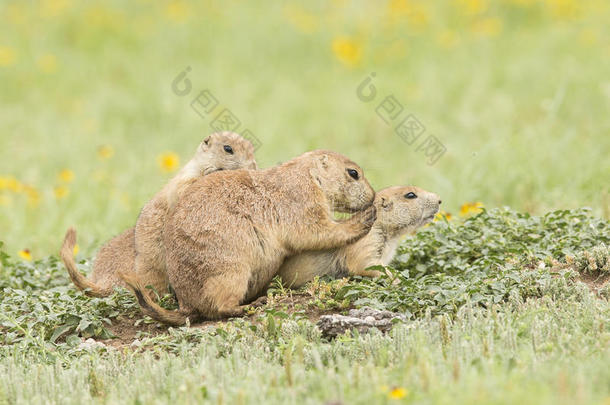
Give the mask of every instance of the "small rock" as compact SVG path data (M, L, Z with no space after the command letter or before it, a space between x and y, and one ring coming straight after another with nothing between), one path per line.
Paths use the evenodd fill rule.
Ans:
M325 315L321 316L317 324L324 337L333 338L344 333L348 330L354 329L361 333L367 333L371 328L375 328L383 332L388 332L392 327L394 318L405 322L406 316L388 311L381 311L366 307L360 309L350 310L348 316L336 314L332 315Z
M77 349L89 351L99 348L105 348L106 346L104 343L96 341L92 338L88 338L77 346Z

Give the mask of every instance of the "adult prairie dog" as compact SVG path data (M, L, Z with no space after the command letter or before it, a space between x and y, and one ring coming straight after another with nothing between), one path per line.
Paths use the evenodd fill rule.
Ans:
M278 273L287 286L297 288L312 280L316 276L331 275L337 277L352 275L370 276L374 277L382 274L377 271L366 271L368 267L376 265L388 265L393 258L402 236L417 229L432 220L439 209L441 201L438 195L413 186L397 186L384 189L377 193L374 204L376 208L377 218L368 234L354 243L337 249L306 252L287 258L281 267Z
M95 259L91 275L87 278L78 271L73 255L73 250L76 243L76 232L72 227L67 231L61 250L60 255L74 284L89 296L100 297L110 295L115 287L124 285L118 274L119 270L125 273L135 272L137 247L149 259L150 267L145 268L141 266L142 278L145 285L151 284L161 292L165 291L166 279L162 257L163 248L161 235L167 211L181 193L194 179L219 170L230 170L240 168L257 169L252 143L231 131L211 134L200 143L194 156L144 207L134 228L129 229L105 243L100 249ZM139 237L134 236L137 228Z
M168 311L157 305L143 289L144 285L135 277L128 275L123 278L134 292L145 313L162 322L178 325L201 318L214 319L241 315L247 303L258 297L275 275L286 257L307 250L332 249L352 243L367 233L374 219L374 192L357 164L337 153L321 150L306 153L283 164L266 170L254 171L239 170L215 173L196 180L186 189L169 214L164 233L168 276L179 303L179 311ZM333 218L332 210L356 213L348 221L338 221Z

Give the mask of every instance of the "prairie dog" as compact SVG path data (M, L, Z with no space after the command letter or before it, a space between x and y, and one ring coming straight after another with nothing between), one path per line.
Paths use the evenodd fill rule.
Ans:
M166 280L162 258L163 247L161 235L165 221L166 212L187 186L195 179L215 171L242 168L253 169L257 168L252 144L237 134L228 132L210 134L200 143L193 158L143 207L135 227L129 229L105 243L100 249L96 257L90 277L86 278L77 269L72 252L76 242L76 231L72 228L68 229L61 250L60 255L74 284L89 296L100 297L111 295L115 286L126 286L119 277L118 272L130 273L135 271L137 247L144 254L155 259L150 261L151 267L141 267L141 278L146 285L151 284L161 292L165 292Z
M402 236L417 229L432 220L439 209L441 201L438 195L413 186L397 186L381 190L376 195L374 204L377 214L377 218L368 234L352 244L332 250L306 252L287 258L282 265L278 273L286 285L293 288L297 288L312 280L316 276L331 275L337 277L352 275L368 276L375 277L380 275L380 271L365 271L368 267L376 265L388 265L393 258Z
M164 234L168 277L179 302L179 311L168 311L157 305L143 289L143 284L136 277L120 274L135 294L145 313L162 322L177 326L201 318L214 319L242 315L246 304L258 296L276 274L285 258L301 251L337 248L353 242L368 232L374 219L374 192L357 164L337 153L319 150L306 153L281 165L261 171L240 170L215 173L195 181L185 191L169 214ZM331 210L356 213L348 221L335 221Z
M251 143L237 134L230 132L212 134L201 143L196 154L166 186L149 202L144 206L136 223L135 230L135 272L138 279L146 285L151 285L159 294L164 294L169 291L169 286L165 263L165 251L163 233L167 216L169 210L188 187L197 179L216 171L240 169L257 170L257 166L254 156L254 149ZM209 193L216 193L214 189Z

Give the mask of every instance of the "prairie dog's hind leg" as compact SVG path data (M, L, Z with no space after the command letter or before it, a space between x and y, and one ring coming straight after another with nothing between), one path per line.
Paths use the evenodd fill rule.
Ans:
M193 307L207 319L217 319L243 316L244 311L249 305L242 305L248 294L250 271L245 266L239 265L233 265L223 269L221 273L217 274L202 281L202 287L192 292L189 298L189 306Z

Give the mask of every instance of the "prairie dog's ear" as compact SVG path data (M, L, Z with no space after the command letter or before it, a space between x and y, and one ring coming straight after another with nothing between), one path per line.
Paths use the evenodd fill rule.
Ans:
M199 148L202 151L208 150L210 142L211 138L211 135L207 137L200 143Z
M324 172L326 172L329 166L329 160L327 155L320 155L314 161L314 163L310 169L309 172L313 180L320 186L322 186L322 179L324 176Z
M392 208L393 204L390 200L385 197L381 197L381 206L384 210L388 210Z
M321 174L321 170L319 166L318 168L318 165L314 165L316 166L310 168L309 171L310 175L314 181L318 186L322 186L322 182L320 174Z
M327 169L329 165L328 160L329 162L329 158L328 155L324 154L319 157L319 160L321 168L326 169Z

